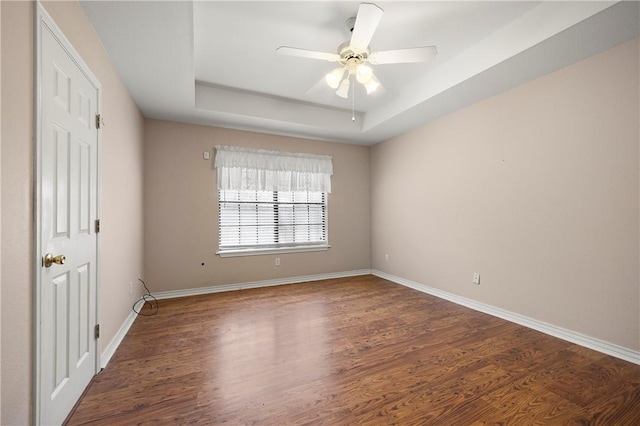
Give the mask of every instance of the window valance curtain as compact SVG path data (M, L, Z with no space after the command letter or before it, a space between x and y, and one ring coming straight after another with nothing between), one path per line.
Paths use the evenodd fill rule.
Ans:
M331 177L333 173L332 156L262 150L228 146L216 146L216 155L214 166L217 170L217 189L228 190L288 191L306 191L331 192Z

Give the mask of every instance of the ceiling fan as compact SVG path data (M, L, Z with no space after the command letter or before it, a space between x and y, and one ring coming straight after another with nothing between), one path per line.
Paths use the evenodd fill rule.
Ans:
M433 59L437 54L436 46L426 46L375 52L371 52L369 44L378 25L383 15L383 9L372 3L361 3L356 17L348 19L346 23L352 34L351 39L339 46L336 53L329 53L284 46L277 48L277 54L336 62L341 65L325 75L326 83L333 89L337 89L335 93L342 98L348 98L351 77L355 75L355 79L365 87L367 94L371 94L381 86L368 63L372 65L423 62Z

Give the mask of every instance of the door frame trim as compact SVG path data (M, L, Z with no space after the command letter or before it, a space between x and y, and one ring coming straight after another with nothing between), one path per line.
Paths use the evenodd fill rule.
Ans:
M33 233L34 237L33 246L33 328L32 332L33 356L33 377L32 382L33 411L32 416L34 424L38 425L42 423L41 414L42 403L40 394L41 390L41 352L42 348L40 323L41 319L41 260L42 256L41 235L42 201L41 193L42 165L42 83L41 79L42 63L42 37L43 25L59 41L70 57L85 75L97 92L96 113L100 113L102 109L102 87L99 81L43 6L39 0L35 4L34 23L34 56L33 60L34 68L34 104L33 173ZM96 324L99 324L101 315L100 302L100 233L96 233L96 290L95 294L96 310ZM100 170L101 132L97 130L97 159L96 182L97 189L96 196L96 217L99 218L100 204ZM94 339L95 363L96 374L101 368L98 339Z

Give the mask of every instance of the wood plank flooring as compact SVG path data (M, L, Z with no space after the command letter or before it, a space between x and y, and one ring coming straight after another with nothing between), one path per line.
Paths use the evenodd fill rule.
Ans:
M610 357L372 276L364 276L160 301L159 315L138 318L104 372L96 377L67 424L72 425L172 425L176 424L289 425L562 425L567 424L640 425L640 366Z

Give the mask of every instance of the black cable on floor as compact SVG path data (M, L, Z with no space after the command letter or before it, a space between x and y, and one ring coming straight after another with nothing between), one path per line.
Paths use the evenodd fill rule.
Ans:
M138 315L143 316L151 316L157 314L159 310L158 301L151 293L142 279L138 279L143 285L146 291L141 298L136 301L131 309ZM144 303L139 311L136 310L136 306L140 301L144 301ZM144 307L149 303L150 312L144 313Z

